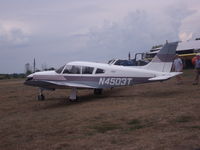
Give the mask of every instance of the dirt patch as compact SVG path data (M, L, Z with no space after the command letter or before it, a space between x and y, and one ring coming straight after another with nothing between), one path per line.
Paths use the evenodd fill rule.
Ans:
M23 80L0 80L0 149L5 150L11 150L16 149L21 150L41 150L45 149L60 150L73 149L77 150L84 149L121 149L128 150L136 149L158 150L162 149L169 150L196 150L200 149L200 86L192 86L194 75L192 70L186 70L183 76L183 85L175 85L175 78L165 82L153 83L113 89L104 91L102 96L94 96L92 90L80 90L78 93L80 101L75 103L68 102L67 100L70 90L57 90L53 92L45 92L46 97L45 101L36 101L37 89L23 85Z

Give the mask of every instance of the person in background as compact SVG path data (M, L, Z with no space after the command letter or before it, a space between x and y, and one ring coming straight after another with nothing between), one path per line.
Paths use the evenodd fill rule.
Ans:
M196 54L195 67L195 72L196 74L195 79L193 85L198 85L199 81L200 69L200 54L198 54L197 56Z
M183 63L181 59L180 59L178 55L176 55L173 63L173 68L175 72L182 72L183 70ZM182 84L182 79L181 75L178 75L176 76L177 84Z

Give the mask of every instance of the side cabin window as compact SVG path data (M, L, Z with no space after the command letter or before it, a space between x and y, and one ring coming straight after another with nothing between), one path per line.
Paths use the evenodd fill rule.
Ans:
M66 65L63 66L56 70L57 71L55 72L60 74L63 70L65 66Z
M65 70L62 72L65 74L80 74L81 72L81 67L80 66L66 65Z
M92 74L94 69L93 67L82 66L82 74Z
M97 67L95 74L100 74L105 73L105 70L98 68Z

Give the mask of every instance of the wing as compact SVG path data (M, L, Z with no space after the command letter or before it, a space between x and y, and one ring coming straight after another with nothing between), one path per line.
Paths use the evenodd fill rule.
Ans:
M93 89L97 88L97 87L84 84L77 83L65 82L51 81L45 81L45 82L53 84L57 86L73 87L82 88L89 88Z
M149 81L160 81L167 80L175 76L182 74L182 72L172 72L170 73L169 73L159 76L154 77L149 79Z

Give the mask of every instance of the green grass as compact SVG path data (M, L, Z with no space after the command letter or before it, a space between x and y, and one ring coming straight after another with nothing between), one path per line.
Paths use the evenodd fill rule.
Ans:
M136 125L140 124L140 120L136 119L134 119L130 121L126 124L132 125Z
M135 125L127 129L130 131L132 131L144 128L146 126L142 125Z
M192 126L189 128L195 129L199 129L200 131L200 126Z
M105 133L112 130L120 129L121 127L117 124L115 124L107 122L105 123L97 124L93 126L89 127L92 129L96 130L96 132L101 133Z
M184 123L189 122L193 119L192 118L191 116L178 116L177 118L176 116L175 122Z
M193 77L195 73L194 74L194 69L184 69L183 72L183 77L186 77L193 78Z
M129 126L128 131L134 131L135 130L144 128L145 126L140 120L136 119L133 119L128 122L127 123Z

